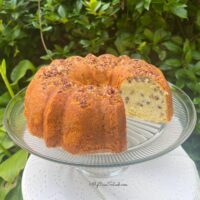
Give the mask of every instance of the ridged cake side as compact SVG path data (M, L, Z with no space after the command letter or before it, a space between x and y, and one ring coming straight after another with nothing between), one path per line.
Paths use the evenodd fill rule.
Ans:
M62 145L64 149L74 154L88 153L97 152L120 152L126 149L126 131L125 112L122 100L118 92L109 87L103 87L101 88L88 85L75 90L67 102L64 113L63 117L62 134L63 140L62 138L63 144Z

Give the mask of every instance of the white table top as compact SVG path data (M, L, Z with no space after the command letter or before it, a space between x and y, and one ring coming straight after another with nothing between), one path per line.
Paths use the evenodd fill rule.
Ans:
M119 175L111 178L95 178L87 177L83 175L73 167L56 163L50 162L32 155L30 157L25 168L22 181L22 189L24 200L99 200L103 199L110 200L147 200L151 199L156 200L200 200L200 183L198 174L194 163L181 147L180 147L165 155L153 160L131 166L125 171Z

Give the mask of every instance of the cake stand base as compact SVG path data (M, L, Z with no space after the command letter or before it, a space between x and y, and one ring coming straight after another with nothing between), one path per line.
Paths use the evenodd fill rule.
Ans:
M134 199L141 200L146 200L150 199L159 200L175 200L179 199L184 200L200 200L200 187L198 174L193 161L188 156L181 147L180 147L166 155L150 161L130 166L122 173L117 176L106 178L95 178L87 176L86 174L93 175L102 175L102 173L98 174L97 171L88 171L88 168L84 168L77 170L76 167L72 167L44 160L35 156L31 155L24 170L22 181L22 191L24 200L100 200L104 199L109 200L120 200L125 199L130 200ZM117 174L119 171L115 171Z

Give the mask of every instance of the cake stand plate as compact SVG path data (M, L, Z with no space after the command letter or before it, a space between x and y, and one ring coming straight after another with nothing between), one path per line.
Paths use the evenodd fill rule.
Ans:
M23 105L25 92L25 89L19 93L11 100L6 109L4 119L4 123L5 127L13 141L21 147L38 156L45 159L59 163L75 166L79 168L84 173L88 175L101 177L104 176L112 176L117 174L125 169L130 165L156 158L174 149L185 141L193 131L196 121L196 114L194 106L190 99L183 91L172 85L171 86L173 94L173 102L174 114L172 119L167 125L155 124L131 118L127 118L127 136L128 146L127 150L121 153L100 153L81 155L73 155L60 148L47 148L43 140L31 135L26 126L26 121L24 115L24 109Z
M167 154L156 159L135 165L130 166L128 169L119 175L111 178L93 178L83 175L73 167L53 162L31 155L24 170L22 181L22 191L24 200L100 200L104 199L109 200L145 200L149 199L158 200L200 200L200 184L198 174L194 163L180 146L178 148Z

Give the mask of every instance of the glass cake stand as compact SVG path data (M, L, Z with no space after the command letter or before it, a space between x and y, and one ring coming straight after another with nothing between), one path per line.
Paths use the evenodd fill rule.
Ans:
M173 94L173 102L174 114L172 119L167 125L160 124L156 124L130 118L127 118L127 136L128 146L127 150L121 153L101 153L81 155L73 155L65 151L61 148L47 148L43 140L32 135L29 132L26 125L26 121L24 115L24 101L25 89L19 92L9 103L5 111L4 122L5 127L9 135L17 145L33 154L45 159L59 163L74 166L83 173L95 177L106 177L113 176L124 170L130 165L156 158L169 152L183 143L191 134L196 124L196 113L194 105L188 96L180 89L171 84L170 84Z

